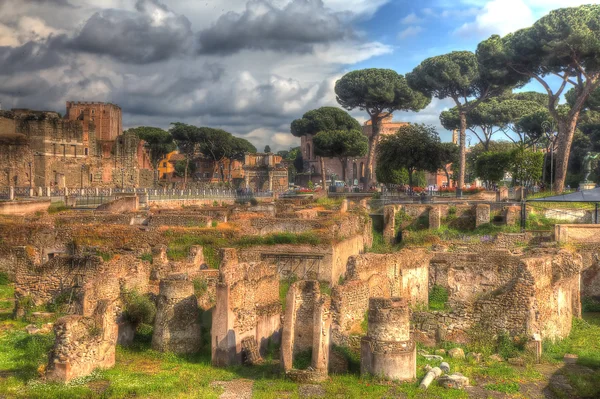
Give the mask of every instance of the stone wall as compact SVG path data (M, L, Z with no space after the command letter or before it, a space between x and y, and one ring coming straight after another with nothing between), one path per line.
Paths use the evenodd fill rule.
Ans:
M224 249L222 256L223 260L219 272L220 274L216 289L216 303L212 316L212 327L211 331L212 347L212 361L214 365L223 366L242 363L242 340L248 337L254 337L264 354L269 339L278 343L279 338L281 305L279 301L279 276L275 266L262 262L241 262L238 258L237 250L232 249Z
M555 238L557 242L562 243L600 243L600 225L596 224L557 224L555 227Z
M430 255L424 250L402 250L393 254L367 254L350 257L343 284L334 287L332 291L332 311L334 335L334 343L344 345L349 333L358 329L369 307L369 298L376 297L404 297L413 305L426 306L428 302L428 272Z
M50 200L37 200L35 201L8 201L6 202L0 201L0 215L21 215L34 213L39 212L46 212L51 203Z
M572 318L580 315L579 283L581 264L581 257L565 251L527 254L522 256L499 252L493 253L457 254L437 254L432 260L430 270L430 286L436 285L444 287L449 291L448 311L414 312L413 318L417 339L427 344L443 341L468 342L470 333L477 332L493 335L506 332L512 335L528 335L539 334L543 338L554 339L567 337L570 331Z
M49 361L46 371L46 378L51 381L62 382L68 382L74 379L88 375L96 369L104 369L113 367L115 363L115 357L118 329L116 322L114 302L108 301L102 301L96 312L90 317L75 315L66 316L59 319L54 325L55 343L49 355Z

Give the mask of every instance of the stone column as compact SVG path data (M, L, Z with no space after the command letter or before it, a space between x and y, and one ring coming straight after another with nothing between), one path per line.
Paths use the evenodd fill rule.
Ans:
M348 210L348 200L346 199L345 198L342 202L340 210L341 213L346 213Z
M273 191L273 176L274 172L271 170L270 169L268 173L269 183L269 191Z
M476 227L478 227L484 224L489 224L490 222L490 205L488 204L478 204L476 207Z
M403 298L370 298L368 316L368 331L367 336L361 339L361 374L379 376L390 380L411 381L416 378L416 345L410 334L410 310L408 301Z
M14 200L15 198L15 190L13 186L12 186L10 187L9 188L9 200Z
M199 351L201 347L201 326L199 320L199 310L192 282L185 280L168 279L160 281L157 310L152 341L152 349L165 352L186 353L194 353Z
M37 192L38 191L37 195L38 197L42 197L43 195L43 191L44 191L42 187L38 187L38 188Z
M429 208L429 229L436 230L440 228L441 226L441 207L440 205L436 205Z
M45 190L46 191L46 195L47 197L51 197L51 189L50 187L46 187Z

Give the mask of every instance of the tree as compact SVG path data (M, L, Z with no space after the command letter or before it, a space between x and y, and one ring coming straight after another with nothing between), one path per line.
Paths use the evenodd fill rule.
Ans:
M439 168L441 161L439 147L440 142L439 136L434 127L421 124L409 124L401 127L397 133L383 137L379 145L377 160L378 165L384 165L391 170L400 171L404 169L408 172L409 184L413 187L413 176L415 172L420 171L436 172Z
M489 184L492 183L497 183L504 179L505 174L510 170L512 157L510 151L487 151L478 156L474 163L474 172L477 177Z
M492 139L492 136L499 132L503 132L511 141L516 142L508 132L513 132L519 134L519 141L525 145L525 142L532 143L532 140L527 140L526 136L514 128L521 118L528 115L546 109L537 102L527 98L527 96L514 96L509 94L504 96L490 98L482 102L475 108L468 112L466 116L467 128L483 145L485 150L489 150L489 144ZM458 107L455 107L447 111L443 111L440 115L440 121L445 128L451 130L456 130L460 129L460 117Z
M160 128L144 126L130 129L125 133L134 133L139 138L145 142L145 147L149 150L151 162L154 168L157 169L160 161L165 158L165 156L176 149L176 145L171 134L170 133Z
M361 130L360 124L344 110L334 107L321 107L321 108L309 111L304 114L302 118L294 120L291 125L291 132L294 136L299 137L310 135L315 135L320 132L324 131L355 130ZM324 157L320 156L321 179L324 187L326 183L326 173L324 163Z
M272 152L270 147L271 146L267 145L264 147L264 151L262 152L266 153L270 153Z
M184 182L183 187L186 187L190 161L196 154L198 150L200 141L200 131L198 127L182 123L177 122L172 124L169 133L171 134L181 153L185 154Z
M592 92L596 90L600 84L600 26L600 5L584 5L584 6L554 10L534 23L530 28L523 29L502 37L495 35L479 44L477 51L482 64L494 70L498 78L513 80L518 79L522 85L533 79L544 87L549 97L547 107L551 115L557 123L557 160L555 182L555 187L559 192L563 191L567 172L570 150L579 116ZM563 116L559 111L559 101L569 84L575 88L569 111Z
M408 85L405 78L392 70L386 69L365 69L351 72L343 76L335 85L336 98L339 104L347 110L359 109L368 112L371 122L372 132L369 138L369 148L365 170L365 190L367 189L372 179L373 163L380 134L382 120L390 114L398 110L409 111L418 111L424 108L430 103L430 99L419 92L412 90Z
M361 157L367 154L368 148L368 138L359 130L326 130L318 133L313 137L313 142L315 154L321 157L338 158L342 166L342 180L346 182L346 167L348 158L355 157Z
M406 169L390 169L387 165L383 165L378 163L376 167L376 177L378 182L385 184L389 188L394 185L405 185L409 183L409 178L408 173Z
M439 99L451 98L455 103L458 113L460 124L459 145L460 149L459 160L458 189L462 189L464 185L466 165L466 149L465 145L467 124L467 114L474 109L485 99L499 94L508 87L512 87L509 80L501 81L497 79L485 69L481 68L477 55L468 51L455 51L448 54L429 58L425 60L407 75L407 81L412 88L420 91L429 97L433 96Z
M442 143L439 143L438 147L439 161L438 169L444 170L447 180L448 188L451 184L450 172L452 169L452 165L458 163L459 157L459 147L455 144L451 142L446 142Z
M511 171L514 182L518 182L522 185L531 185L541 180L544 160L544 153L540 152L529 151L521 147L520 147L512 151L511 156Z

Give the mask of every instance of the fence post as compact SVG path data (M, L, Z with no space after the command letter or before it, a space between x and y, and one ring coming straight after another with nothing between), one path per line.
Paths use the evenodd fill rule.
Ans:
M46 195L47 197L51 197L51 189L50 187L46 187Z

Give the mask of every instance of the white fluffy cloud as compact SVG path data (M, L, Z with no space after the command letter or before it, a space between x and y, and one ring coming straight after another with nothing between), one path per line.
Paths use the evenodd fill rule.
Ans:
M422 32L423 28L419 26L410 26L401 31L398 35L398 39L401 40L405 39L409 37L415 36Z

